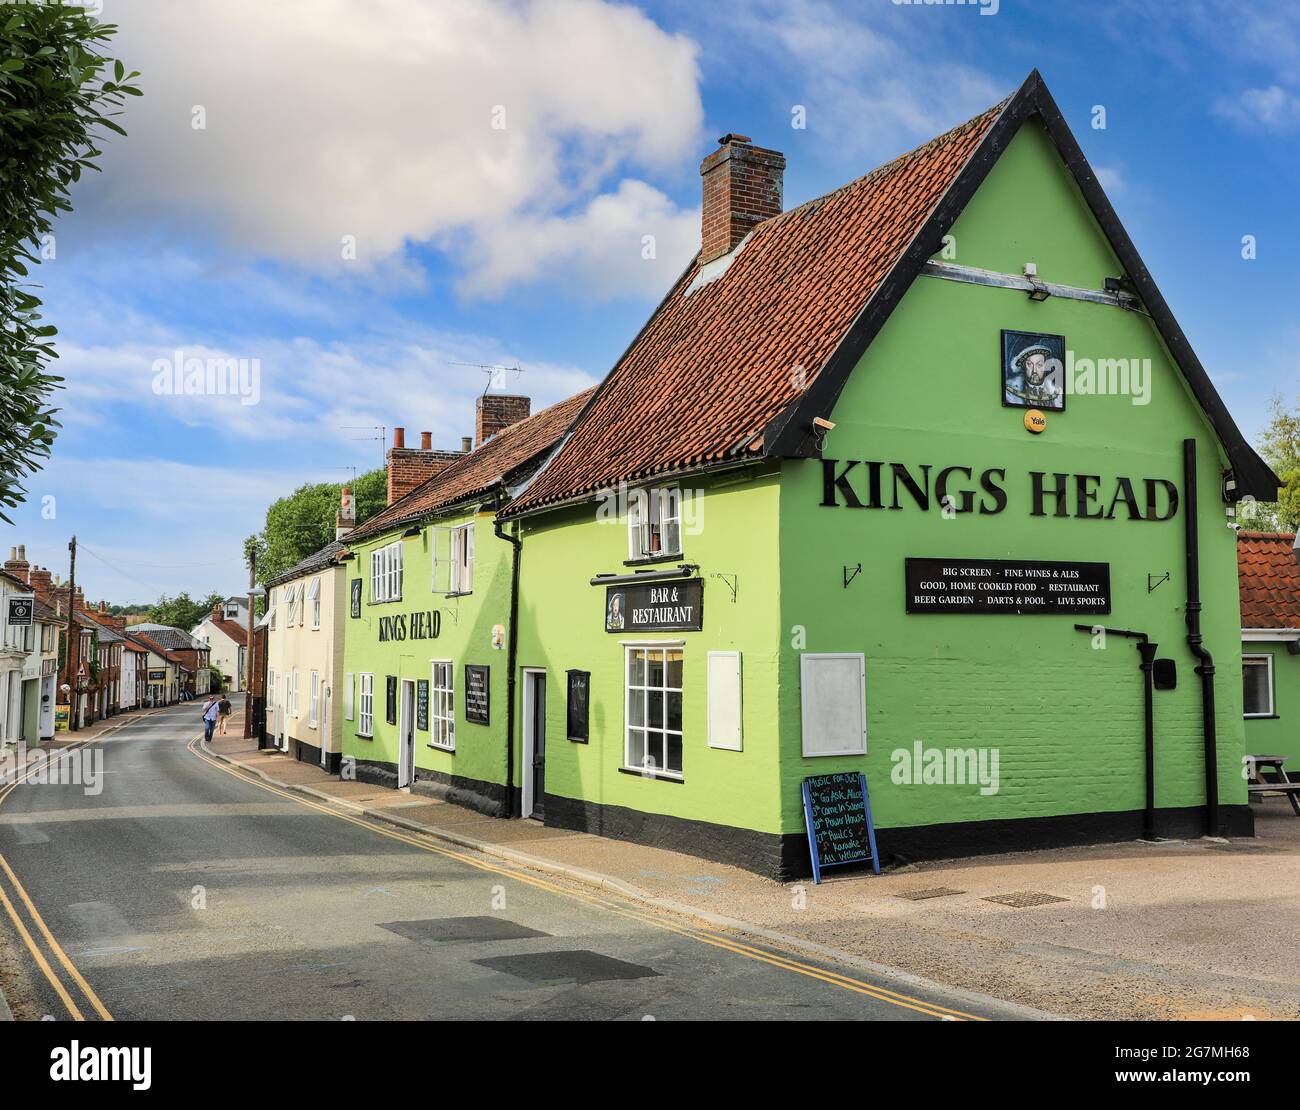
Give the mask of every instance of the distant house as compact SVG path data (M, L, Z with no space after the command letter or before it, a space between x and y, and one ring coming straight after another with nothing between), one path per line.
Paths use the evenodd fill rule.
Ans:
M1246 752L1252 755L1286 755L1289 778L1300 779L1300 641L1300 567L1293 552L1295 534L1241 532L1238 536L1238 562L1242 633L1243 713L1246 723Z
M206 695L210 691L209 646L182 629L153 623L142 623L131 626L130 631L133 638L173 661L182 675L180 692L198 696Z
M246 682L247 620L247 603L241 608L233 603L239 599L228 599L223 603L217 603L203 621L192 630L191 635L209 647L211 665L215 666L225 678L227 691L244 691Z

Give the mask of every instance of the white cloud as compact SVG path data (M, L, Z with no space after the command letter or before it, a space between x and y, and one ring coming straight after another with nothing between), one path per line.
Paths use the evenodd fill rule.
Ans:
M1126 186L1126 181L1121 171L1116 167L1098 165L1093 167L1097 178L1104 191L1113 195L1122 192Z
M497 288L507 275L539 277L550 259L592 266L641 290L638 271L604 263L598 250L563 249L523 265L502 266L500 246L539 220L557 220L550 243L561 242L573 208L599 213L604 195L619 206L640 183L616 184L624 172L694 171L702 117L696 47L688 38L667 34L636 9L592 0L274 0L188 0L183 4L117 0L111 14L121 30L113 52L142 73L143 97L131 100L125 123L131 137L110 144L104 180L86 188L96 218L169 223L181 235L212 232L247 256L284 259L325 274L386 264L409 280L402 254L409 243L432 243L451 250L466 245L493 273L466 277L470 288ZM642 216L683 219L660 193ZM355 236L358 262L346 264L341 257L343 237ZM191 127L196 105L205 115L206 129ZM492 127L497 112L503 112L504 130Z
M1278 131L1289 131L1300 125L1300 97L1276 84L1266 87L1243 90L1235 99L1223 98L1216 103L1215 110L1218 115L1249 130Z

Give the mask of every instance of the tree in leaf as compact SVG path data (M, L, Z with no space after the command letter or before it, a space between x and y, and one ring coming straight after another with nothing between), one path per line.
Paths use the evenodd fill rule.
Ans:
M70 190L85 170L97 170L96 160L103 154L96 145L101 129L125 135L125 130L110 117L118 115L127 95L141 95L122 63L106 57L99 51L117 28L100 22L82 7L61 3L0 3L0 520L11 523L5 512L26 500L23 479L36 472L48 457L59 423L51 401L63 379L49 371L56 354L52 342L56 329L42 320L40 299L30 291L30 268L52 254L54 219L71 210Z
M1295 532L1300 524L1300 410L1288 408L1280 395L1274 395L1270 402L1270 422L1262 435L1260 444L1261 454L1284 484L1276 502L1266 503L1250 501L1239 506L1238 520L1242 527L1250 530Z
M304 484L292 494L276 501L268 508L264 529L245 541L245 556L256 550L258 581L264 583L277 577L334 540L336 520L342 485L334 483ZM348 485L353 494L357 520L359 524L386 506L386 470L379 469L360 476Z
M155 605L149 609L146 618L148 622L179 628L188 632L202 622L213 610L214 605L224 604L225 596L215 592L209 594L205 599L198 601L193 600L188 593L183 591L172 599L163 594Z

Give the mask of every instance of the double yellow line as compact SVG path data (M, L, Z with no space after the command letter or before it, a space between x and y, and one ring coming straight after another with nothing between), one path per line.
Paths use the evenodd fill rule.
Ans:
M83 1006L103 1021L110 1021L114 1018L55 938L30 897L5 858L0 853L0 903L34 962L51 986L74 1021L88 1020ZM0 789L0 805L35 771L34 767L26 771L20 778ZM79 750L96 741L92 740L57 750L58 755ZM60 965L69 982L65 982L55 965ZM26 914L21 913L14 900L20 903ZM37 940L33 931L42 939ZM82 999L79 1005L76 995Z
M275 795L294 801L308 808L428 852L461 862L476 869L509 878L548 892L596 906L608 912L843 989L932 1017L947 1020L988 1020L978 1016L913 997L824 968L802 962L790 956L748 945L729 935L679 923L597 895L563 887L513 867L495 864L447 847L423 835L408 833L372 820L354 816L266 782L252 772L217 759L202 749L197 737L188 744L189 751L223 772Z

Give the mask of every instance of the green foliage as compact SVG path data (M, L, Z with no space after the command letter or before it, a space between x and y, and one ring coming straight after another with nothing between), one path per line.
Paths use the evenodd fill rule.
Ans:
M218 593L210 593L203 601L196 601L190 598L188 592L182 592L172 599L163 594L157 603L149 609L146 615L148 622L176 627L188 632L198 625L212 612L214 605L224 604L225 596Z
M256 551L258 580L264 583L278 576L333 541L342 485L333 483L305 484L292 494L276 501L268 509L264 529L245 541L245 555ZM383 468L362 475L349 484L353 494L358 524L386 506L387 485L386 472Z
M1255 531L1273 531L1294 532L1300 524L1300 410L1287 408L1282 398L1276 394L1270 401L1270 423L1261 437L1261 454L1284 484L1276 502L1243 504L1239 508L1239 521L1243 528Z
M141 95L122 65L99 54L99 49L116 31L77 6L58 3L0 3L0 413L0 520L9 521L3 510L21 504L27 494L21 480L37 471L49 455L59 423L50 399L63 380L48 370L56 355L51 341L57 329L42 322L41 303L24 280L52 239L52 221L70 209L70 189L85 170L97 170L96 133L103 129L126 134L113 119L127 95Z

